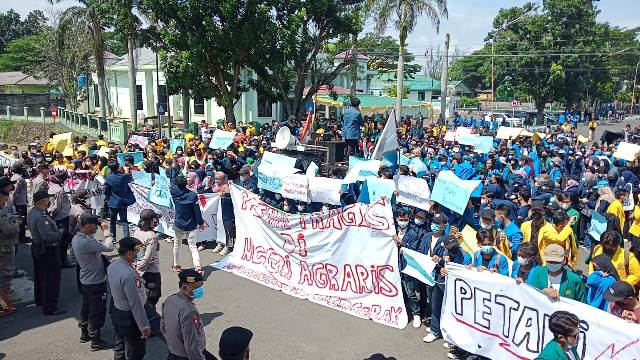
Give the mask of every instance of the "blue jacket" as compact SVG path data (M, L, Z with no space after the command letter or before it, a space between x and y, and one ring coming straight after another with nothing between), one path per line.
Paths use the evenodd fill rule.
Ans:
M136 201L135 197L129 185L133 180L130 175L118 172L116 173L111 172L105 179L104 188L104 195L108 200L106 205L110 208L125 208L135 203Z
M487 269L491 269L496 268L498 273L503 274L501 275L509 276L508 260L505 256L500 254L494 249L491 257L486 266ZM483 258L480 249L474 253L473 262L473 267L478 267L483 266Z
M342 131L344 139L360 139L361 135L361 129L364 123L364 121L360 111L355 108L351 107L344 111L343 118L343 122Z
M190 190L176 186L173 186L170 191L175 209L175 220L174 225L177 229L185 231L191 231L196 229L203 221L202 214L200 209L198 195Z
M587 303L592 306L608 312L608 301L603 297L605 292L607 292L616 280L613 276L603 276L601 271L594 271L588 276L587 281Z
M514 261L512 265L511 272L511 277L515 279L518 275L519 269L520 269L520 265L518 261ZM529 282L531 278L531 274L533 273L534 269L538 267L540 265L535 262L533 262L533 263L527 277L527 279L523 279L524 282L527 283Z
M517 252L518 248L521 244L523 239L523 234L522 232L515 222L512 222L504 228L505 235L506 235L508 240L511 244L510 250L515 259Z

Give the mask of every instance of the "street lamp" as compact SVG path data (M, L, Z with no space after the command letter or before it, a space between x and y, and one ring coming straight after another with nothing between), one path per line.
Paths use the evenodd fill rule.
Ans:
M640 65L640 61L639 61L636 66L634 80L632 93L632 97L631 106L630 115L633 115L634 111L635 101L635 93L637 82L638 68Z
M520 16L508 23L503 26L494 33L492 41L491 66L492 70L491 75L491 97L492 111L495 106L495 87L494 89L495 81L495 72L494 57L496 37L499 32L504 30L513 24L521 20L525 17L530 13L538 9L538 6L534 6L534 7L524 13Z

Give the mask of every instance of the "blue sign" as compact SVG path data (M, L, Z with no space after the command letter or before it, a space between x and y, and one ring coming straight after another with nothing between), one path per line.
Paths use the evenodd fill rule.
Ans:
M147 196L149 201L161 206L170 207L172 203L169 188L170 183L169 178L162 176L155 176L155 182Z
M129 152L119 153L115 154L117 155L118 162L120 166L125 166L124 158L129 155L133 156L134 161L134 165L142 165L144 162L144 154L141 150L137 152Z
M86 75L80 74L77 78L78 85L81 89L85 87L87 83L87 79Z

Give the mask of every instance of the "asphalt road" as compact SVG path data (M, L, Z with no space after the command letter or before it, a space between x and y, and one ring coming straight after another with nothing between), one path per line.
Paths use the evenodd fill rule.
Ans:
M225 272L208 267L205 297L196 302L205 326L209 351L217 353L219 336L226 327L238 325L251 329L255 334L251 344L252 359L394 359L405 360L444 359L447 351L441 346L442 340L428 345L420 340L426 335L425 328L415 329L410 325L402 331L345 314L307 301L301 300ZM18 267L29 272L28 276L18 281L27 301L18 304L16 314L0 318L0 359L82 360L87 359L113 359L113 351L90 352L88 344L80 344L77 323L80 304L80 295L76 287L74 269L64 269L61 288L60 308L67 310L66 314L58 316L45 316L29 301L31 262L28 246L20 245L18 256ZM162 289L163 299L177 291L177 275L169 270L172 244L161 241ZM166 359L166 346L161 338L155 337L148 341L146 359ZM603 125L598 128L597 139L604 130L618 130L629 122L634 126L639 122L628 120L620 124ZM221 257L204 250L201 254L203 264L210 264ZM105 339L111 339L114 333L108 316L103 335ZM182 246L184 266L190 266L190 256L187 246ZM579 133L586 135L587 129L581 126Z

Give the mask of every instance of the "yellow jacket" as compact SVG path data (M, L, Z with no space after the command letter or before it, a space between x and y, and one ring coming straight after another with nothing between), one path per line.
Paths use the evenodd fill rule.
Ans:
M246 137L250 137L255 136L256 132L256 128L254 127L247 127L246 131L245 132Z
M620 232L623 233L623 231L625 223L625 214L622 202L621 201L616 199L616 200L611 203L607 209L606 212L616 216L619 220L620 226Z
M546 264L544 257L544 250L548 244L557 244L564 247L566 249L571 249L573 246L567 246L571 240L573 233L571 226L566 226L558 233L555 228L554 225L545 221L538 233L537 243L540 255L543 265ZM530 242L532 229L532 220L524 222L521 226L521 230L523 234L523 243ZM575 252L577 255L577 248Z
M108 146L108 143L106 141L102 140L97 140L96 142L96 146L97 146L99 150L99 148Z
M626 270L625 259L625 250L619 246L617 250L611 258L612 264L617 271L620 279L626 281L632 285L637 285L640 281L640 264L635 256L633 252L629 252L629 274ZM599 245L594 248L593 257L602 254L602 246ZM589 263L589 274L593 273L593 264Z
M633 222L630 224L629 233L636 236L640 237L640 206L636 205L634 209L633 216Z

